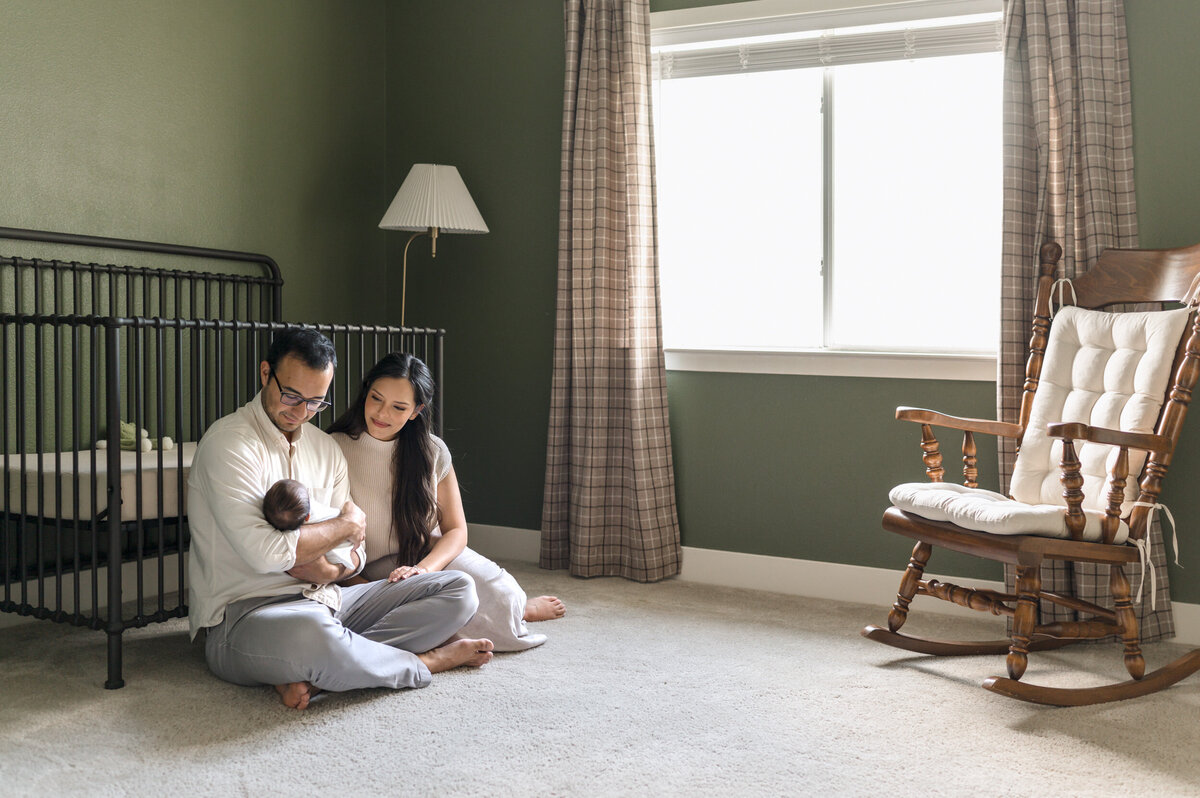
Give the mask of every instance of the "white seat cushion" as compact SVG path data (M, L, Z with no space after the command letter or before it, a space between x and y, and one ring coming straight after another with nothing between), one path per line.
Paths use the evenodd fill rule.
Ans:
M1012 478L1011 499L994 492L945 483L910 483L897 486L889 495L895 507L932 520L948 521L964 528L996 534L1027 534L1068 539L1061 477L1062 441L1047 434L1048 423L1073 422L1137 433L1153 433L1171 373L1174 357L1190 315L1188 308L1167 311L1108 313L1069 306L1061 309L1053 320L1040 380ZM1083 480L1084 540L1100 541L1100 523L1107 509L1111 469L1119 453L1115 446L1079 441L1075 443ZM1129 450L1129 472L1121 515L1126 518L1139 492L1138 481L1146 456L1141 450ZM1122 521L1115 542L1122 543L1128 538L1128 528Z
M1010 535L1024 534L1065 539L1070 537L1065 521L1065 510L1062 504L1028 504L1015 501L995 492L951 483L925 483L900 484L889 491L889 500L898 508L930 520L949 522L964 528L993 534ZM1102 512L1085 509L1084 541L1100 541L1102 536L1100 523L1104 516ZM1123 544L1128 538L1128 526L1121 521L1114 542Z

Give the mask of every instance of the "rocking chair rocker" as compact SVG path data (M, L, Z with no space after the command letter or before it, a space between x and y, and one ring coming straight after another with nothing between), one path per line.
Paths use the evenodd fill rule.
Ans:
M923 462L929 482L899 485L888 494L893 504L883 516L883 528L917 540L884 628L869 625L861 631L866 638L910 651L936 655L1007 654L1007 677L989 677L982 686L1001 695L1041 704L1076 706L1131 698L1158 691L1200 670L1200 648L1147 675L1125 565L1144 563L1149 526L1200 371L1200 246L1166 250L1106 250L1088 272L1072 281L1074 301L1051 318L1052 276L1062 248L1052 243L1042 246L1039 283L1019 419L1016 423L955 417L924 409L898 407L896 418L921 424ZM1120 636L1130 680L1097 687L1050 687L1022 683L1030 652L1113 635ZM1010 640L964 642L931 640L900 632L915 596L926 596L1012 618ZM1015 593L971 589L924 578L924 569L935 546L1013 565L1016 570ZM1042 590L1040 568L1048 560L1109 564L1114 609ZM977 488L975 433L1007 436L1018 440L1019 450L1008 497ZM946 484L934 426L963 431L964 485ZM1044 600L1091 616L1079 621L1039 624L1036 609ZM1100 310L1118 303L1175 302L1185 307L1165 311L1114 314Z

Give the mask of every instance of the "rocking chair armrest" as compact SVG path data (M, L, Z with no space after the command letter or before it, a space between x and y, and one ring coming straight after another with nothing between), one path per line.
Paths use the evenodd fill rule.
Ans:
M1022 431L1018 424L993 420L957 417L926 409L901 406L897 408L895 418L899 420L944 427L965 431L981 433L1013 438L1020 438Z
M1149 433L1135 433L1077 423L1048 423L1047 432L1051 437L1072 439L1132 448L1167 454L1173 451L1174 443L1165 436Z

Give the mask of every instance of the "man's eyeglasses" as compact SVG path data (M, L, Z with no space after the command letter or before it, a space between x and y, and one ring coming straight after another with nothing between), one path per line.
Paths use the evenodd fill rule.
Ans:
M304 404L309 412L316 413L320 412L329 407L331 403L327 401L319 399L307 399L297 394L290 392L284 390L273 369L270 373L280 391L280 401L287 406L297 406Z

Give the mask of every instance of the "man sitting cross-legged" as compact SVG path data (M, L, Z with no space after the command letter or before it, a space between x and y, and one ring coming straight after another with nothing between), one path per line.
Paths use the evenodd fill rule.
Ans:
M303 709L315 693L371 687L424 687L434 673L463 665L479 667L492 659L490 640L457 640L439 648L474 615L478 602L471 578L459 572L436 572L397 582L378 581L342 588L338 609L302 594L356 573L362 568L365 516L349 499L346 463L339 447L322 431L307 423L323 407L337 360L331 342L315 330L293 327L277 335L260 367L262 390L248 404L214 423L200 440L190 471L188 505L191 545L188 569L191 636L206 631L205 652L210 670L224 680L243 685L273 684L288 706ZM285 476L305 482L318 502L342 508L338 517L285 532L276 531L265 519L261 507L267 488ZM354 544L353 570L332 562L323 555L344 542Z

